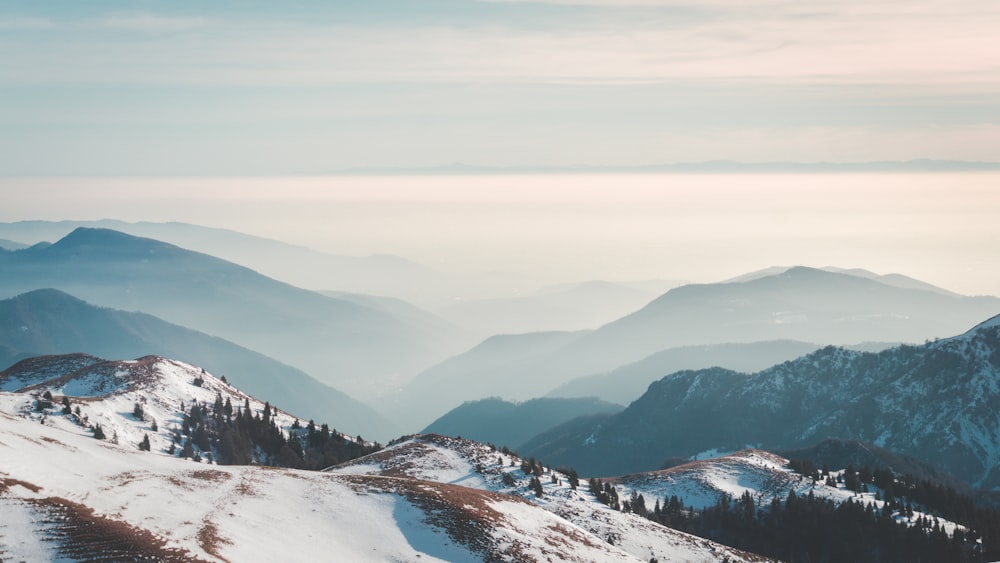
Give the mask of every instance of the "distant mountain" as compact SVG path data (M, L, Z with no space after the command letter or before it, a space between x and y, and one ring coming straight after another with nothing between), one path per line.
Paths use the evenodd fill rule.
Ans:
M547 429L583 415L602 413L611 414L622 411L623 406L592 398L542 398L529 400L522 403L509 402L498 398L489 398L462 404L431 423L422 433L432 433L466 438L479 442L511 447L515 449L528 439Z
M888 274L882 275L860 268L842 268L829 266L818 269L829 272L844 274L874 280L890 286L908 289L915 289L931 291L951 296L959 296L955 292L900 274ZM725 281L724 283L745 282L781 274L791 270L794 266L786 267L772 267L738 276Z
M584 335L586 331L573 332L551 332L492 336L467 352L452 357L418 374L397 393L387 397L391 411L397 421L407 427L423 427L443 414L465 402L488 397L500 397L511 400L527 400L543 394L548 387L538 382L535 375L540 358L544 358Z
M897 342L919 342L960 332L987 316L1000 313L1000 298L952 296L930 291L901 288L857 276L796 266L779 274L739 283L688 285L673 289L633 314L601 327L560 351L561 363L568 365L591 365L590 373L612 369L670 347L792 339L825 344L845 345L868 341Z
M79 227L109 229L139 237L150 238L209 255L250 268L271 278L308 289L399 298L429 310L450 305L457 300L481 299L509 295L512 287L521 287L523 280L511 274L466 275L439 271L399 256L384 254L357 256L333 254L298 245L236 231L177 222L129 222L107 219L96 221L23 221L0 224L0 236L31 244L58 241Z
M765 448L785 450L803 448L827 438L861 440L932 464L974 486L988 488L1000 486L1000 389L1000 316L960 336L918 346L902 346L876 353L858 352L830 347L751 375L717 368L673 373L650 386L647 392L624 411L598 422L578 419L530 440L521 453L576 467L589 473L616 474L659 468L670 457L692 457L707 451L735 451L750 444Z
M309 289L332 289L340 291L390 295L406 298L419 298L421 293L431 291L434 286L449 285L444 275L402 258L390 255L348 256L325 253L300 246L230 230L183 223L128 222L107 219L98 221L24 221L0 224L0 236L34 243L44 241L52 242L60 240L79 227L109 229L140 237L150 238L213 256L251 268L269 277Z
M452 334L457 331L457 327L437 315L403 300L392 297L378 296L330 290L321 290L317 293L333 298L351 302L370 309L381 311L395 318L414 325L426 327L430 331Z
M0 239L0 250L6 250L10 251L23 249L28 247L29 245L10 240L4 239Z
M741 371L754 372L806 354L821 347L817 345L791 340L773 341L733 344L714 344L673 348L658 352L640 361L625 365L606 373L575 378L550 391L546 396L555 397L599 397L605 400L625 405L633 401L643 394L651 383L668 374L687 369L698 369L708 367L720 367Z
M56 288L98 305L127 310L141 310L177 324L215 335L283 361L355 396L370 398L404 381L410 375L461 348L455 333L438 323L428 326L347 300L328 297L282 283L232 263L155 240L136 237L112 230L79 228L54 244L0 254L0 296L9 296L44 287Z
M401 412L405 413L410 403L430 414L432 405L444 407L425 420L414 419L418 427L463 401L495 396L518 401L547 394L573 379L608 372L672 348L721 345L720 352L735 344L789 340L844 345L877 342L917 342L957 333L990 315L1000 313L1000 299L993 297L967 297L926 290L897 287L865 277L800 267L744 282L686 285L670 290L636 312L587 333L570 333L557 339L530 334L504 338L504 347L491 356L491 341L428 369L412 380L400 393ZM705 354L700 368L718 366L724 358ZM668 373L645 373L635 381ZM645 383L630 383L629 394ZM440 390L441 403L431 401ZM761 369L759 362L748 367ZM632 399L623 393L616 397Z
M51 356L80 352L111 358L133 358L154 354L199 365L227 379L247 392L271 401L277 406L304 417L331 422L342 430L384 440L400 434L399 429L369 407L287 365L219 338L171 324L149 315L92 306L63 292L49 289L34 291L0 302L0 369L18 360L32 356L47 355L43 360L27 360L32 374L44 374L50 371L68 373L98 360L90 356L80 355L78 360L69 359L70 365L64 365ZM16 376L9 370L5 377L9 379ZM9 390L12 384L3 384L2 389Z
M465 301L437 309L437 313L458 325L472 329L485 336L497 334L519 334L531 332L568 331L595 328L637 310L655 298L657 294L626 285L600 281L591 281L577 284L569 284L545 288L535 293L514 297Z

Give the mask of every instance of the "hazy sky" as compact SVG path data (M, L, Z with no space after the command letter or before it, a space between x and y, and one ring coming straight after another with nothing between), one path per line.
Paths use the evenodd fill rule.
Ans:
M674 278L710 281L773 265L831 265L903 272L958 291L1000 294L998 174L775 176L354 177L316 178L325 173L356 167L421 167L462 163L480 165L640 165L727 159L746 161L867 161L923 158L1000 161L1000 2L993 0L348 0L330 1L36 0L0 2L0 178L0 220L69 219L173 220L226 227L346 254L395 253L445 269L530 271L541 280ZM18 180L23 176L60 177L64 180Z
M1000 294L1000 172L949 174L776 174L455 176L282 178L42 179L0 179L0 193L7 194L0 209L0 221L116 218L129 221L181 221L236 230L342 254L392 253L447 271L515 273L534 284L509 288L526 292L542 284L597 279L624 281L654 278L713 282L774 265L861 267L880 273L903 273L965 294Z
M68 1L0 2L0 175L198 175L313 174L353 167L439 166L458 162L487 165L631 165L730 159L749 161L859 161L928 158L1000 161L1000 4L994 0L389 0L192 2L188 1Z

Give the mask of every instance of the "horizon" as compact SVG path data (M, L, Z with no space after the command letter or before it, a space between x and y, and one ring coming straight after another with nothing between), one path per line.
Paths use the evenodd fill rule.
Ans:
M0 178L0 192L15 194L0 212L0 221L114 219L129 222L181 222L227 229L345 256L396 255L439 271L491 278L510 295L528 293L547 285L595 280L622 282L657 279L712 283L773 266L862 268L879 274L900 273L958 293L1000 295L1000 267L993 258L1000 233L1000 198L995 171L952 173L760 174L623 174L270 177L250 178Z

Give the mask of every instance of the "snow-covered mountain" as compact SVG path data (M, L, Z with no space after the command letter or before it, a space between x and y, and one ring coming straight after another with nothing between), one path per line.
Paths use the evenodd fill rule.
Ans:
M755 561L760 559L606 509L566 484L546 485L551 501L542 505L502 489L510 457L479 444L438 438L436 442L409 440L336 472L315 472L254 465L219 465L210 461L222 456L214 446L183 460L169 453L175 449L174 436L201 404L237 404L259 420L269 420L289 436L305 432L294 417L246 395L195 366L153 356L131 361L108 361L82 354L29 360L0 378L0 554L3 560L305 561L325 560L374 561L646 561L654 553L666 560L705 561ZM437 457L415 454L421 444L438 443ZM104 441L93 437L97 427L103 428ZM375 466L380 462L387 469L382 476ZM141 451L146 437L151 448Z
M70 432L90 436L99 424L107 440L135 449L148 436L151 451L162 453L175 450L179 453L181 446L175 438L184 424L184 415L194 404L211 405L219 398L240 410L249 404L251 416L263 415L265 404L196 366L156 356L148 356L131 361L108 360L85 354L73 354L61 356L45 356L27 359L0 373L0 410ZM274 422L287 432L298 419L269 405ZM65 412L68 401L70 413Z
M535 438L524 447L524 453L599 474L615 474L656 469L669 457L689 458L707 450L735 451L752 444L772 450L802 448L831 437L865 441L931 463L975 486L990 488L1000 485L1000 327L998 316L959 336L919 346L900 346L873 354L830 347L751 375L719 369L678 372L653 383L644 395L619 414L596 423L571 423Z
M597 538L552 513L516 497L446 484L375 476L345 475L253 466L207 466L114 445L0 412L0 559L20 561L95 560L220 561L465 561L500 560L533 561L639 561L623 550Z
M375 453L329 469L333 474L413 478L425 481L450 484L522 498L583 530L597 542L614 545L638 560L679 561L762 561L766 559L667 528L634 514L617 511L601 503L588 491L585 483L574 489L569 475L558 470L540 467L536 470L542 493L540 497L531 486L532 476L524 472L521 465L534 460L524 460L511 453L471 441L432 434L417 436Z

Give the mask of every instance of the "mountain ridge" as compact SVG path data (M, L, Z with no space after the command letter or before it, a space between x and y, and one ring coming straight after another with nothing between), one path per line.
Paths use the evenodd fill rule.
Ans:
M644 395L619 414L598 423L569 423L533 439L524 449L532 455L606 474L655 469L668 457L690 457L710 449L732 451L750 444L772 449L797 449L829 437L862 440L936 465L976 487L1000 487L1000 439L992 429L1000 425L1000 322L994 317L959 336L917 346L903 345L876 353L856 352L831 346L751 375L717 368L676 372L652 384Z
M330 411L342 414L349 430L385 439L398 434L399 430L370 407L290 366L222 339L169 323L151 315L93 306L75 297L55 289L41 289L0 301L0 342L10 350L0 356L0 367L26 356L66 354L81 351L104 357L137 357L154 354L190 362L226 376L251 393L266 396L285 407L313 418L325 418Z
M240 265L158 241L107 230L80 227L50 247L26 249L0 255L0 264L10 275L0 278L0 295L12 296L41 287L54 287L98 305L147 312L170 322L224 338L282 361L355 396L371 398L411 372L444 357L456 347L455 334L439 326L425 327L413 318L399 319L386 311L363 306L356 302L329 297L274 280Z

